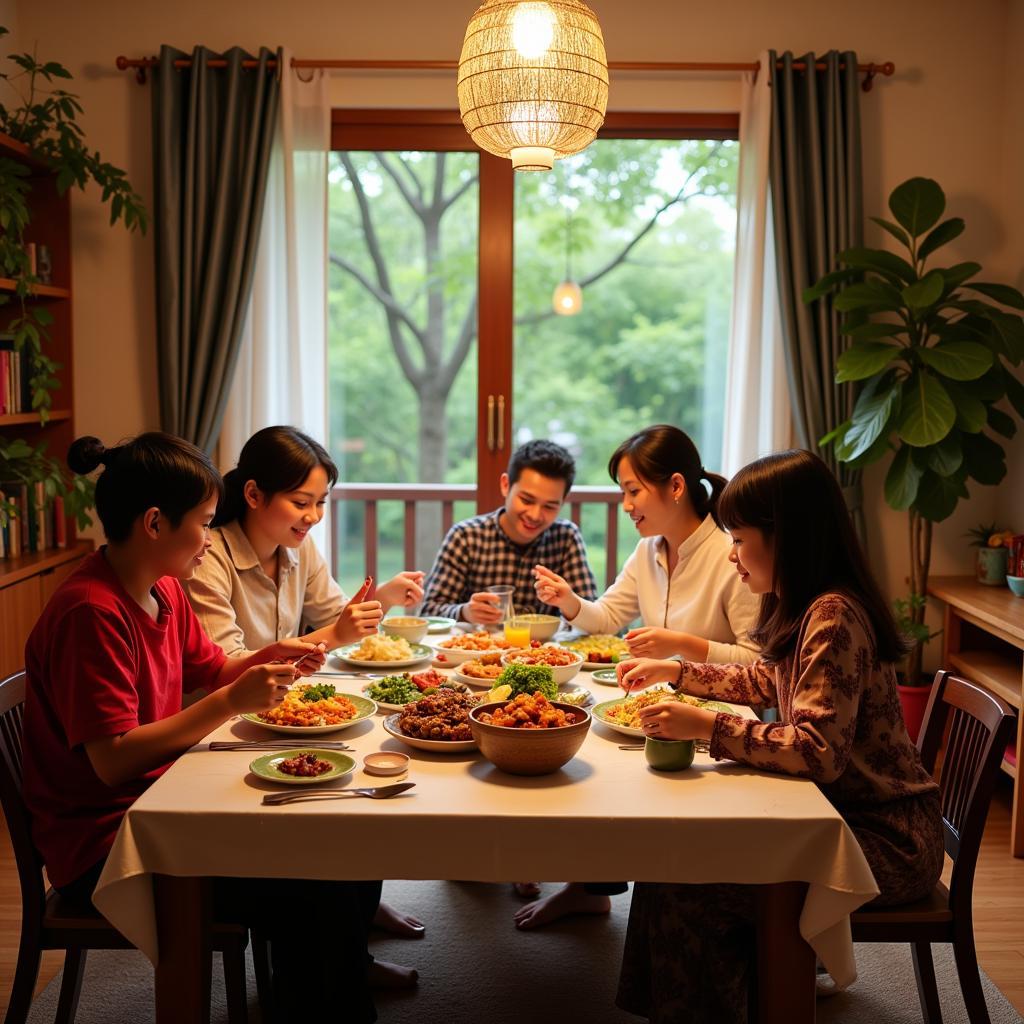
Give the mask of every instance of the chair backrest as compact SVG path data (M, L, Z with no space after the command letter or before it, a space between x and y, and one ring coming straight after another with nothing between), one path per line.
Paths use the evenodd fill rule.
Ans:
M45 894L42 877L42 861L34 845L31 834L31 821L22 793L23 771L22 743L26 684L26 676L23 670L0 681L0 801L12 843L21 886L23 918L27 921L41 921L45 903Z
M935 678L918 744L923 764L939 784L945 836L945 847L954 864L950 882L950 902L952 910L969 910L974 873L990 802L1000 770L1006 746L1016 736L1016 712L1003 700L972 682L940 670Z

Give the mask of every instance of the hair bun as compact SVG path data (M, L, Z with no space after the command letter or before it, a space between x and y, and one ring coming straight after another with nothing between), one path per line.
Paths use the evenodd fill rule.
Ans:
M75 440L68 449L67 460L68 465L75 473L84 474L92 472L102 463L106 463L109 453L101 441L93 436L84 436Z

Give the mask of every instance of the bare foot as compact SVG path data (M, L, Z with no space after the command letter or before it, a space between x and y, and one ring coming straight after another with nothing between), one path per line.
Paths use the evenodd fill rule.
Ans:
M513 917L516 928L526 930L538 928L571 914L608 914L611 909L611 900L607 895L588 894L581 883L568 883L561 890L521 908Z
M375 960L368 966L367 981L371 988L382 989L410 989L416 987L418 980L418 970L408 968L386 961Z
M517 882L513 883L513 887L516 894L521 898L531 900L537 899L540 895L541 890L539 883L531 881L532 882Z
M373 926L404 938L422 938L425 932L425 924L414 916L400 912L389 904L381 902L378 906L372 922Z

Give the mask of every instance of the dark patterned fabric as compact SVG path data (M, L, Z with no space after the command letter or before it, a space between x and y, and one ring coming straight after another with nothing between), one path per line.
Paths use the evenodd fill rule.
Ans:
M755 969L755 908L753 888L741 885L677 885L638 882L634 886L616 1005L659 1024L747 1024L748 1001Z
M422 613L460 619L462 607L474 593L486 590L490 586L511 586L515 588L513 599L516 611L560 615L559 608L542 604L537 599L532 571L537 564L542 564L565 579L578 596L591 600L596 599L596 584L587 560L584 543L579 530L572 521L557 519L531 545L517 546L502 529L498 521L503 508L493 512L464 520L452 526L445 538L426 581Z

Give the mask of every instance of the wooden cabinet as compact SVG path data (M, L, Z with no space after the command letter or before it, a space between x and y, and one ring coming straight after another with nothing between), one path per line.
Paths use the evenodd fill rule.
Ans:
M1018 598L1007 588L979 584L973 577L936 577L931 580L928 589L931 596L945 603L943 642L943 667L975 682L997 695L1018 710L1018 729L1015 747L1003 761L1002 768L1014 781L1013 805L1011 825L1011 849L1014 856L1024 858L1024 795L1021 790L1024 731L1021 727L1020 713L1024 699L1024 598Z
M92 542L80 541L66 549L52 550L0 561L7 571L0 578L0 679L23 668L25 643L43 608L56 588L80 563L82 558L92 550Z

